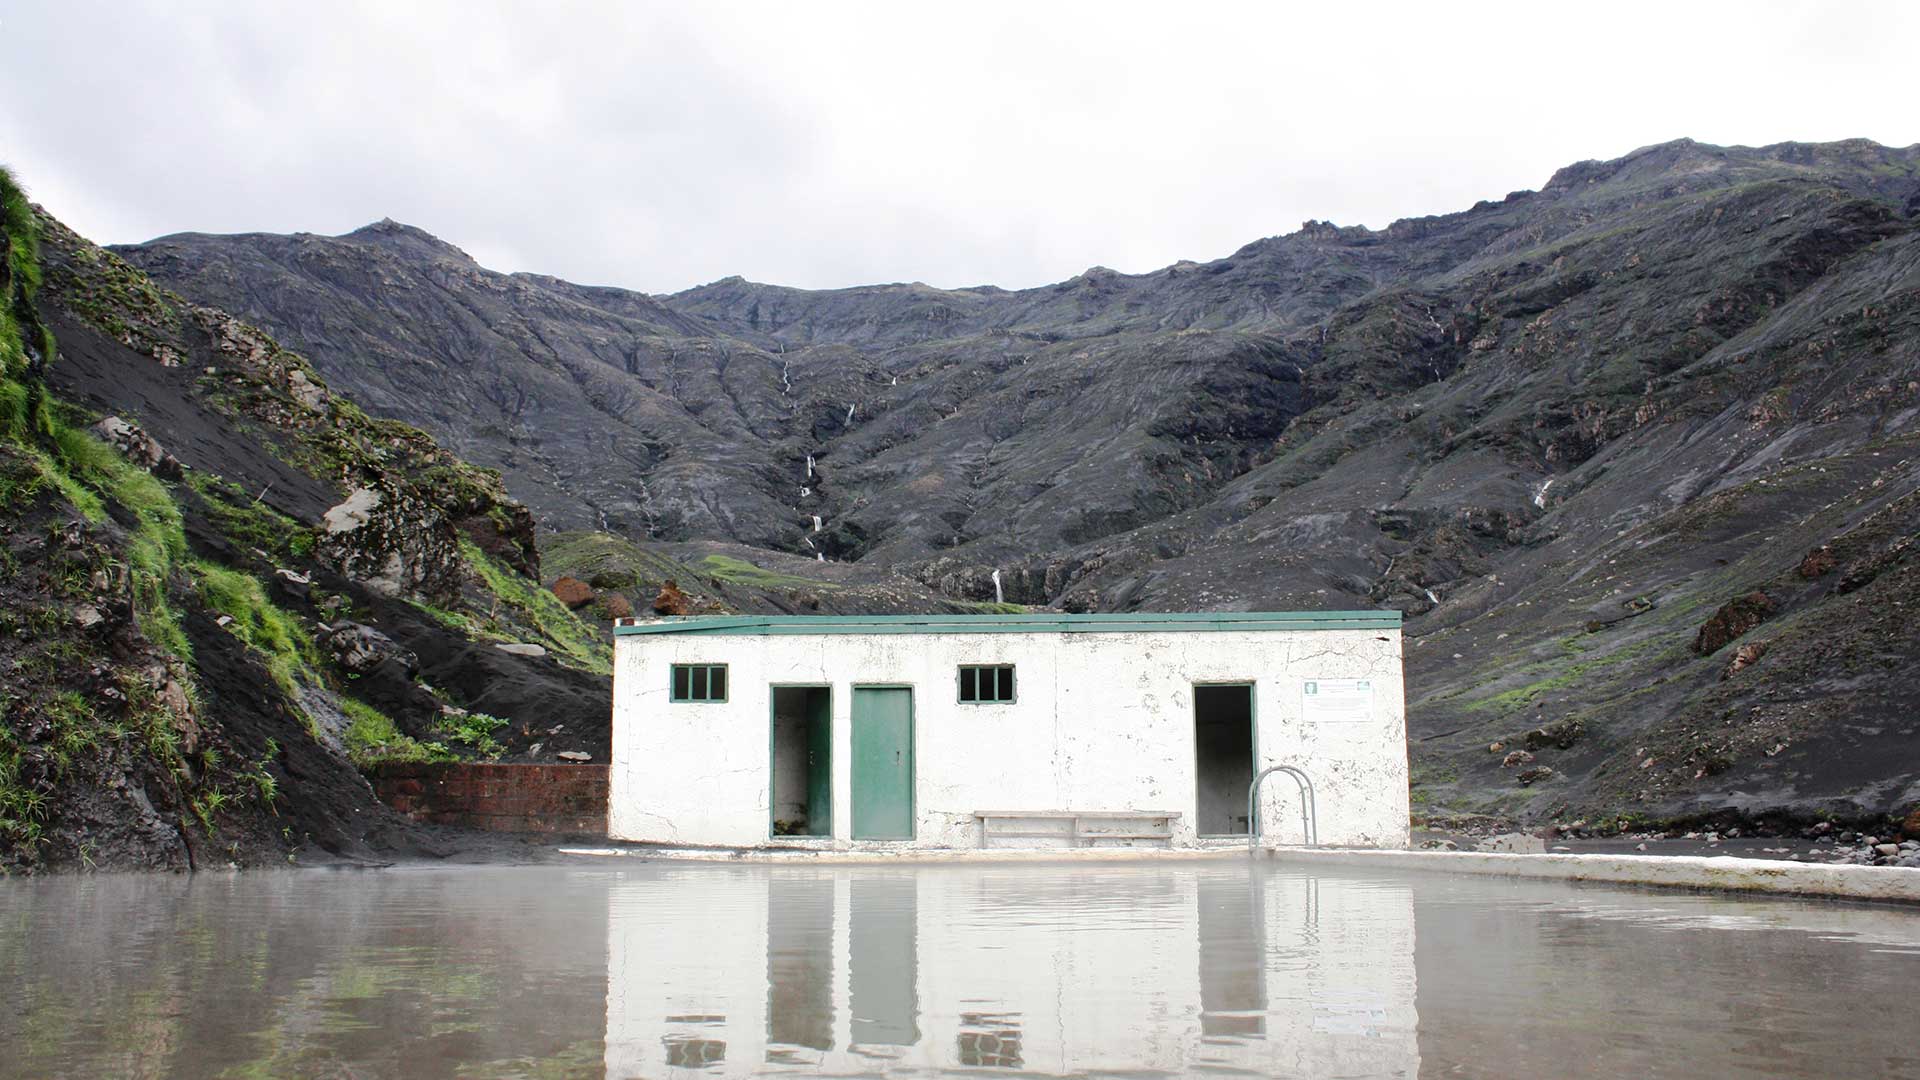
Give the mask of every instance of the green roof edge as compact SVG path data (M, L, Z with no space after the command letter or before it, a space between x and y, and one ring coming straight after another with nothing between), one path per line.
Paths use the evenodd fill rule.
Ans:
M1372 630L1401 628L1402 612L1391 609L1356 611L944 615L745 615L672 617L630 625L615 624L615 636L673 633L719 635L959 633L1082 633L1160 631L1171 632L1272 631L1348 629Z

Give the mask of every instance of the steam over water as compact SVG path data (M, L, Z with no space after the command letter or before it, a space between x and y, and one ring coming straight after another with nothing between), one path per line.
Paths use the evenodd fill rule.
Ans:
M144 1076L644 1077L791 1074L1079 1076L1129 1072L1307 1076L1851 1076L1920 1074L1909 1022L1913 988L1920 985L1920 914L1894 909L1646 892L1439 875L1313 874L1237 860L1159 864L769 867L619 862L578 866L76 878L0 882L0 1076Z

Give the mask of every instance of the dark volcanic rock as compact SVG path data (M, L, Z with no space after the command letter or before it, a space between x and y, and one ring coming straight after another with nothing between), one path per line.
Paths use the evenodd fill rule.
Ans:
M1408 614L1408 706L1419 798L1545 818L1557 812L1887 814L1920 799L1920 688L1900 674L1920 662L1920 621L1911 618L1920 428L1920 150L1854 142L1722 148L1682 140L1560 170L1541 190L1376 230L1312 223L1217 259L1133 275L1098 269L1037 290L945 289L914 283L813 292L728 279L662 298L483 270L453 247L391 222L340 237L176 235L124 253L185 294L232 308L304 348L329 386L436 433L466 456L495 467L549 528L606 530L733 573L679 579L702 599L748 581L779 581L755 610L849 610L849 575L919 583L900 606L992 602L996 570L1005 600L1077 611L1397 607ZM1555 781L1518 792L1487 744L1542 726L1544 714L1581 723L1593 737L1549 748ZM1702 637L1705 614L1756 590L1776 605L1766 659L1723 681L1720 648L1749 628L1732 615ZM633 596L645 597L665 575L647 568Z
M1699 630L1693 646L1694 653L1704 656L1713 653L1762 623L1777 610L1777 604L1764 592L1757 590L1730 601L1718 609Z

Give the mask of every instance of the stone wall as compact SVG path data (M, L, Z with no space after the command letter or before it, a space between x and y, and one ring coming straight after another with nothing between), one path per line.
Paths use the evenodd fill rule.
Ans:
M606 835L607 827L608 767L603 765L555 765L460 763L393 763L376 767L369 778L380 800L413 820L509 833Z

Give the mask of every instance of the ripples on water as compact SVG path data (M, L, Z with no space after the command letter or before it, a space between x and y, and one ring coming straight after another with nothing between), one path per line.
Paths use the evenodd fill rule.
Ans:
M763 868L668 864L85 878L0 882L0 1076L664 1077L794 1073L888 1075L1633 1076L1920 1076L1911 1016L1920 977L1920 913L1855 906L1726 898L1447 876L1309 875L1263 863Z

